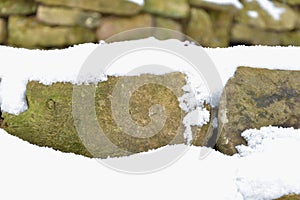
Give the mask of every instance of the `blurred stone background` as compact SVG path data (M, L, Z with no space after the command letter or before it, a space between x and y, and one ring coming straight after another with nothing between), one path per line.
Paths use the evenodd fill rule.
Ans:
M144 5L140 5L126 0L0 0L0 44L17 47L49 49L56 48L62 48L76 44L99 41L104 40L117 33L135 28L148 27L161 27L183 32L206 47L225 47L239 44L252 45L300 45L300 0L232 0L236 3L228 3L224 0L222 4L215 3L211 0L145 0ZM165 38L171 36L159 36Z

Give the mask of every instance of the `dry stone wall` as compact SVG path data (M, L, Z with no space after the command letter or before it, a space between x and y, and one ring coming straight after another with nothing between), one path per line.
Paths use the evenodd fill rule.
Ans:
M82 43L104 40L117 33L131 29L146 27L161 27L183 32L197 41L203 46L212 47L225 47L238 44L287 45L300 45L300 0L270 0L267 8L256 0L240 0L238 4L219 4L204 0L145 0L144 6L125 0L52 0L0 0L0 44L18 47L47 49L52 48L61 48ZM160 35L159 39L167 39L173 35Z

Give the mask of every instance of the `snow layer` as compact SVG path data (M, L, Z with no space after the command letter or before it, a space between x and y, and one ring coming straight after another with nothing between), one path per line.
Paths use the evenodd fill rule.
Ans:
M93 160L72 154L67 154L35 146L9 135L4 131L0 129L0 155L1 159L0 176L1 199L39 199L42 195L44 200L51 199L116 199L154 199L159 194L160 199L208 199L231 200L272 199L291 193L300 193L300 177L299 173L300 161L300 131L289 128L265 127L258 130L248 130L242 134L250 144L250 147L239 146L240 153L230 157L213 150L205 159L199 159L200 152L208 148L191 147L182 158L166 169L155 173L136 176L126 174L122 174L107 168ZM120 160L137 159L144 154L138 154L128 157L116 158ZM173 151L182 145L175 145L166 147Z
M257 18L258 16L258 12L256 11L248 11L247 14L249 16L252 18Z

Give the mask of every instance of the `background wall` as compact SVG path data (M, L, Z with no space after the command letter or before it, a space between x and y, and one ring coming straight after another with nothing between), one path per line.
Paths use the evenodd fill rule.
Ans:
M61 48L75 44L98 41L103 40L119 32L135 28L152 26L173 29L184 33L196 40L203 46L212 47L225 47L238 44L257 45L300 45L300 0L217 0L146 0L143 5L124 0L0 0L0 44L18 47L47 49L54 48ZM162 36L166 39L170 36Z

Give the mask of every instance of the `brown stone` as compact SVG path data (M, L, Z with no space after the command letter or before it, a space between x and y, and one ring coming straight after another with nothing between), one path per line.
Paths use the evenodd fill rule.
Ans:
M0 18L0 44L2 44L6 41L7 35L7 31L6 22L5 20Z
M86 27L90 28L94 28L99 26L100 24L101 14L97 12L89 11L84 11L80 9L74 8L57 7L39 6L38 8L37 15L37 19L42 22L51 25L73 26L77 25Z
M144 10L147 12L158 15L173 18L179 18L177 19L183 18L187 18L189 14L189 5L187 1L188 0L145 0Z
M32 14L36 12L36 4L34 0L1 0L0 3L0 16L17 15L25 15Z
M9 18L8 29L9 31L8 44L13 46L29 48L44 48L59 47L63 47L71 45L95 41L95 34L91 30L81 27L53 27L45 25L40 23L32 17L26 17L12 16Z
M182 32L182 27L180 23L172 19L161 17L155 17L154 21L155 27L166 29L169 29L167 30L162 30L158 29L155 33L154 36L159 39L163 40L168 39L177 39L182 40L185 38L183 34L181 34Z
M229 45L229 36L231 24L233 19L233 15L229 13L217 11L212 11L208 12L203 9L191 9L191 18L188 24L187 31L187 35L189 36L204 46L213 47L225 47Z
M193 6L203 8L210 10L224 11L229 12L233 12L233 13L237 12L240 8L235 6L236 5L230 4L221 4L207 1L203 0L189 0L189 3ZM242 4L241 5L242 7Z
M237 152L235 146L247 143L241 136L241 133L247 129L257 128L258 129L265 126L275 126L300 128L300 81L300 71L276 70L261 69L246 67L239 67L236 72L233 78L228 81L224 89L220 102L218 116L219 124L218 132L217 149L223 153L230 155L232 155Z
M103 18L101 26L98 28L97 32L97 36L98 40L104 40L114 35L122 32L125 31L138 28L151 27L153 23L153 20L150 14L143 14L132 17L128 18L116 17L114 16ZM142 31L139 33L141 34L137 33L137 35L131 35L132 39L137 39L145 37L148 37L152 34L147 31L146 32ZM120 38L120 40L129 39L127 38Z
M43 4L54 6L63 6L72 7L95 11L103 13L119 15L123 15L127 16L134 15L140 12L142 8L141 7L141 6L135 3L125 0L112 0L114 1L106 0L54 0L35 0Z

